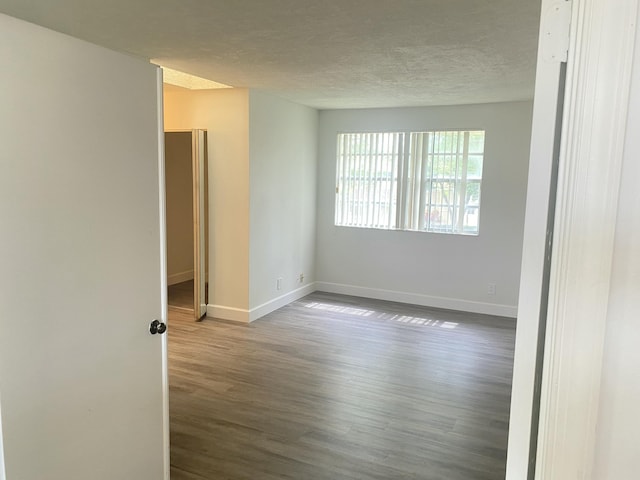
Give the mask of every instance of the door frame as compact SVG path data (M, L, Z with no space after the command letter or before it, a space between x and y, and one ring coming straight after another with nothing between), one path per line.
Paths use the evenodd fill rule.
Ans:
M1 400L0 396L0 480L6 480L6 475L4 461L4 449L3 445L2 424L2 415ZM167 480L169 479L164 479Z
M159 195L158 199L160 216L159 223L160 241L160 283L161 315L167 325L169 324L168 309L167 231L166 216L166 186L165 153L164 118L163 73L162 68L157 67L157 101L158 145L158 169ZM162 397L163 426L164 480L170 480L170 425L169 402L168 353L167 335L161 335L162 349L161 359L162 383Z
M547 201L549 183L540 182L540 174L529 178L519 309L514 366L514 377L507 463L507 480L533 479L529 461L534 461L535 479L560 480L571 478L590 478L593 465L604 341L618 198L629 97L638 7L638 0L574 0L571 7L566 83L548 302L539 418L532 418L534 376L540 307L540 298L547 209L540 207ZM558 62L543 58L542 47L538 55L530 168L549 168L551 163L549 128L541 111L556 103L553 85ZM537 457L530 460L532 421L538 424ZM546 11L556 8L563 0L542 0L542 29ZM547 32L541 29L540 42L541 47Z
M205 240L205 229L209 228L205 214L205 164L208 160L206 148L207 140L207 129L165 129L162 134L172 133L191 133L192 199L193 213L192 217L193 233L193 263L194 277L193 281L194 291L193 311L195 321L202 320L206 314L206 310L205 285L208 280L206 276L207 267L205 263L207 246ZM163 157L163 169L166 161ZM166 193L163 202L166 203Z
M206 276L206 252L208 247L205 241L205 232L208 226L205 214L207 206L205 204L206 195L205 168L207 153L206 149L207 133L206 129L193 129L192 136L193 206L194 250L194 313L196 321L202 320L206 314L206 284L208 280Z

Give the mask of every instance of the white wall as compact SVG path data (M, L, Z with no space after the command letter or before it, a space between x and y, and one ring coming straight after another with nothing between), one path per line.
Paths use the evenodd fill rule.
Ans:
M441 307L511 316L515 316L518 294L531 123L532 102L516 102L511 103L442 107L320 111L318 183L317 285L319 289ZM457 129L486 129L479 237L339 227L334 226L336 136L338 132ZM486 291L489 283L496 283L496 294L490 297Z
M236 320L247 321L255 319L313 289L315 254L315 203L318 115L316 110L258 92L236 89L193 91L171 89L164 92L166 130L206 129L208 133L209 203L209 315ZM276 279L282 277L281 290L276 290ZM295 283L300 273L304 273L304 282Z
M593 478L605 480L629 479L638 477L638 459L640 452L640 349L640 191L638 184L640 173L640 138L637 133L640 129L640 44L636 42L633 77L619 200L611 282L600 391L600 398Z
M293 300L297 296L310 292L315 275L316 199L316 173L318 114L316 110L289 102L266 94L250 91L250 129L249 133L250 153L250 305L252 319L260 316ZM278 278L282 278L280 291L276 287ZM302 272L304 280L300 283L299 276Z
M224 316L232 316L234 312L247 312L249 307L249 124L248 91L244 89L221 89L196 91L164 91L165 130L206 129L208 137L209 211L209 303L213 310Z
M194 241L193 218L193 198L192 147L192 132L167 132L165 136L166 215L167 235L167 273L169 285L190 280L194 278Z

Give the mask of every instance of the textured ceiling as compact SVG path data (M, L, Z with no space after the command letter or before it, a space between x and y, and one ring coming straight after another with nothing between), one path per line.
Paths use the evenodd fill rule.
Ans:
M150 59L159 64L232 86L261 89L296 102L319 108L348 108L460 104L532 99L540 4L537 0L0 0L0 11L109 48Z

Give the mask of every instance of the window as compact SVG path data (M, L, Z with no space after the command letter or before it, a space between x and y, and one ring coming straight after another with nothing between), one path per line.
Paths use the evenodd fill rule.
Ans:
M479 231L480 198L484 149L484 131L433 131L421 132L349 133L337 134L337 173L335 225L345 226L477 235Z

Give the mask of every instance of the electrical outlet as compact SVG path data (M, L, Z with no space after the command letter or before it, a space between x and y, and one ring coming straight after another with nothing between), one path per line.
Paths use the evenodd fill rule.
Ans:
M304 273L300 273L299 278L298 276L298 281L301 285L304 281Z
M276 281L276 288L277 290L281 290L282 286L282 277L278 277Z
M494 283L490 283L488 284L487 293L489 295L495 295L496 293L496 284Z

